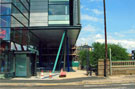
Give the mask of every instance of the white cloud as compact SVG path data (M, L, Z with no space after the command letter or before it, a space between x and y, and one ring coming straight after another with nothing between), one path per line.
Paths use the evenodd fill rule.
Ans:
M90 16L86 14L85 14L81 16L82 21L83 20L96 22L101 22L102 20L96 17Z
M130 30L126 30L128 31L124 33L126 33L131 34L129 33L135 34L135 29L128 29Z
M90 9L89 8L85 8L85 10L89 11Z
M99 34L91 34L85 37L80 37L77 41L77 46L82 45L84 45L86 43L90 45L94 42L95 42L96 39L101 39L103 36L102 35L98 33Z
M77 45L81 45L86 43L90 45L94 42L95 42L96 39L100 39L104 37L103 36L101 30L97 27L93 25L90 24L86 25L83 29L82 27L82 32L81 32L78 40L77 41Z
M91 32L95 32L96 31L96 27L93 26L89 24L89 25L86 26L82 29L85 31Z
M81 5L81 9L85 8L83 7L85 6Z
M88 43L93 39L91 39L88 37L81 37L83 38L79 38L77 41L77 46L83 45L87 43L87 44L91 45Z
M104 37L100 34L96 34L95 38L96 37L97 38L101 38Z
M122 40L110 39L106 40L108 41L108 43L118 44L123 45L121 46L127 49L128 49L129 52L134 49L135 49L135 40L126 40L128 39ZM105 43L103 42L105 42L104 39L96 39L95 42Z
M80 37L79 38L77 41L77 46L82 45L86 43L89 43L87 44L92 45L93 42L97 42L104 43L105 42L104 37L105 36L99 33L94 33L92 34L91 34L87 36L83 37L84 36ZM108 43L119 44L123 47L127 49L129 53L130 52L132 52L130 51L135 49L135 40L133 39L128 40L130 39L121 39L123 40L118 39L114 39L114 36L108 36L108 40L107 41Z
M100 15L103 14L103 11L101 11L97 9L92 9L92 12L96 14L96 15Z
M102 1L104 0L88 0L91 2L97 2Z
M114 35L118 37L125 37L125 35L119 32L118 34L118 32L114 32Z

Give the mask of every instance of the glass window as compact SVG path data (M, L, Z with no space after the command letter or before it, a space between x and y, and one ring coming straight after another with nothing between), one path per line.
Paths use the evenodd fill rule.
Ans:
M0 3L6 3L4 2L8 3L6 2L11 2L11 0L0 0Z
M65 4L69 4L69 1L49 1L49 4L60 4L58 5L63 4L64 5Z
M10 26L11 22L10 24L11 16L0 16L0 23L1 21L0 27L10 27Z
M0 3L0 31L1 35L0 33L0 39L5 40L10 40L10 33L11 19L11 4L6 4L2 3L1 5ZM5 1L7 0L2 0Z
M11 27L25 27L20 23L19 23L13 16L11 19Z
M0 15L11 15L11 5L9 4L0 4Z
M5 69L6 61L5 62L4 57L0 55L0 56L4 58L0 58L0 71L1 73L6 72L6 67Z
M69 5L49 5L49 15L69 15Z
M13 5L12 10L13 13L12 14L15 17L11 19L11 25L12 27L18 27L24 25L24 26L28 26L28 20L22 15L22 13L19 12ZM13 19L16 18L17 20ZM18 20L18 21L17 21ZM20 23L21 22L21 23ZM22 24L22 25L21 24Z
M19 0L15 0L13 2L16 7L13 6L14 8L17 8L17 9L15 9L15 10L18 10L17 12L22 13L23 15L25 15L28 20L30 18L28 17L28 9L26 9ZM13 13L16 13L16 11L14 11L14 9L13 9ZM18 9L20 9L18 10ZM19 10L21 10L19 11Z
M70 1L68 0L49 0L49 2L52 1L59 1L57 2L64 1Z
M11 42L11 50L16 50L15 46L13 42Z
M21 0L23 4L24 4L27 9L29 9L29 5L27 1L25 0Z
M68 21L69 20L69 16L67 15L49 15L49 20L52 21L60 21L58 20L63 21Z
M49 13L49 24L69 24L69 0L49 0L49 10L48 15Z

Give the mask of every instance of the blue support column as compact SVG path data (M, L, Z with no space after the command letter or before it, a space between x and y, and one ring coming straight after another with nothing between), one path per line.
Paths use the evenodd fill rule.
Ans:
M62 46L65 36L66 31L63 32L65 33L63 33L61 41L59 47L56 58L55 63L53 68L53 72L52 70L53 74L55 71L58 60Z
M39 62L40 64L38 65L41 65L42 55L41 57L42 51L42 44L43 43L39 42Z
M67 40L66 42L67 38L67 30L65 34L64 47L64 60L63 69L65 72L66 68L66 64L67 52L67 47L66 46L67 42L66 44Z
M66 71L70 72L70 67L69 54L69 47L68 36L67 38L67 43L66 41L67 47L67 62L68 70Z

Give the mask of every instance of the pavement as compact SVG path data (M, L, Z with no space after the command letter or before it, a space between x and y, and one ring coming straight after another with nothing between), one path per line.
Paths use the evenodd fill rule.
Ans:
M123 84L131 83L135 83L135 75L118 75L116 76L109 76L104 79L95 80L91 81L87 80L82 81L83 84L101 84L99 85L104 84L121 84L125 83Z
M112 84L122 84L135 83L135 75L123 75L115 76L101 77L95 76L94 72L91 77L86 75L86 71L83 71L79 70L75 72L71 72L67 73L67 77L65 78L59 78L58 75L59 75L58 73L54 74L55 75L51 78L47 78L49 77L47 73L45 74L44 78L38 78L40 77L35 78L31 77L32 78L20 78L6 79L0 80L0 86L50 86L65 85L97 85Z
M60 78L59 76L60 72L51 73L52 77L52 78L49 77L50 73L48 72L43 72L43 76L41 76L41 72L40 74L39 72L37 76L33 76L29 78L14 78L11 80L59 80L68 79L79 78L83 78L87 77L86 72L86 70L74 70L76 71L66 72L66 77ZM94 76L95 76L94 72L93 75Z

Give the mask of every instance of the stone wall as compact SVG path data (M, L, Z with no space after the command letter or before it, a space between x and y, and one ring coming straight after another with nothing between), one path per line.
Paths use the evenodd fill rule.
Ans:
M98 64L98 76L104 76L104 59L99 59ZM107 75L109 75L109 70L110 72L109 68L111 68L109 66L110 64L108 59L106 63L107 65Z
M131 75L135 74L135 61L112 61L112 65L110 69L110 62L111 61L107 60L107 74L110 75L111 75L110 70L111 68L112 74L113 75ZM98 76L104 76L104 60L103 59L99 59L98 64Z
M112 64L112 75L130 75L135 74L135 61L113 61Z

